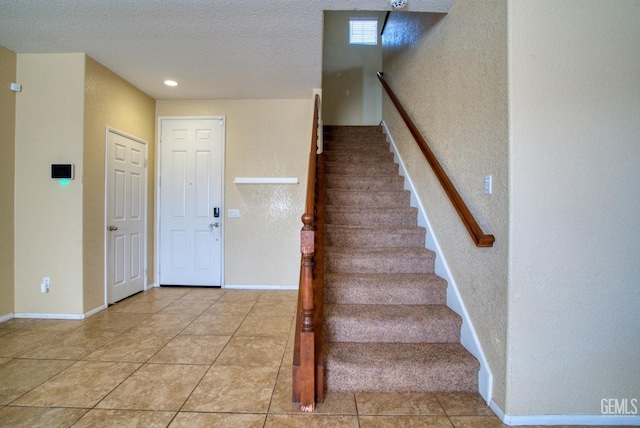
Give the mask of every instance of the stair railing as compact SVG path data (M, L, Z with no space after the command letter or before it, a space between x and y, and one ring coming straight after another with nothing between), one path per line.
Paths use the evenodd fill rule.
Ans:
M384 78L383 73L378 71L377 75L383 87L390 98L431 167L446 193L471 237L477 247L492 247L495 240L494 236L486 234L482 231L476 220L444 170L406 111Z
M315 94L312 131L308 170L305 213L301 216L303 225L300 236L301 248L301 263L294 349L292 380L292 401L299 403L301 411L312 412L315 407L315 403L323 401L324 382L323 363L323 257L324 253L323 238L324 221L323 216L323 156L318 154L318 141L320 97Z

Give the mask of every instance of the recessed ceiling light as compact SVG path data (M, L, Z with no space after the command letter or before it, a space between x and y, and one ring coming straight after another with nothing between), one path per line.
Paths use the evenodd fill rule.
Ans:
M171 80L165 80L164 83L165 85L170 86L176 86L179 84L175 81Z

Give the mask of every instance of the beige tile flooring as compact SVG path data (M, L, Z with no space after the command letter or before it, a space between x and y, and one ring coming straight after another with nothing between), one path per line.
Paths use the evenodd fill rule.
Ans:
M245 427L504 427L478 394L435 394L329 393L313 414L302 414L290 400L293 326L297 292L234 290L203 288L161 287L132 296L85 320L13 319L0 324L0 426L7 427Z

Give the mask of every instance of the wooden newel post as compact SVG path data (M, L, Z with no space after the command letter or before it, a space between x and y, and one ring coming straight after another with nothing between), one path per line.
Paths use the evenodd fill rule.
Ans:
M314 216L310 213L305 213L302 217L303 227L301 231L302 274L301 283L302 317L300 337L300 379L301 383L300 394L301 410L307 412L313 412L315 404L315 351L313 277L313 258L315 251L314 243L315 235L313 226Z

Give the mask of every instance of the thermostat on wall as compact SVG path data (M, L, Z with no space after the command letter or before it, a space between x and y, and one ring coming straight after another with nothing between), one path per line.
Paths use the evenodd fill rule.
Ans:
M74 179L74 164L51 164L51 178L56 179Z

